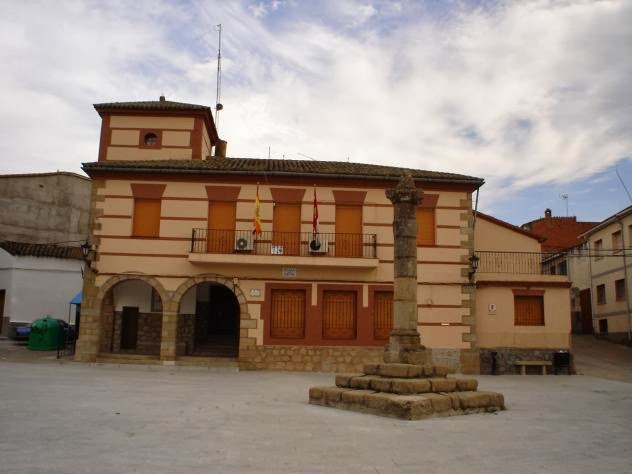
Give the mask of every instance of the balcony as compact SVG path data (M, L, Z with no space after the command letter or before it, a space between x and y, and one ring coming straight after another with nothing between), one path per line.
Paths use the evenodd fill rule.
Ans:
M519 274L548 275L555 274L555 271L551 269L555 262L550 260L551 254L528 252L505 252L477 251L475 252L479 259L477 273L504 273Z
M376 234L354 234L320 233L316 235L310 232L299 233L266 231L256 236L249 230L229 230L196 228L192 230L189 260L194 263L261 264L361 268L374 268L378 266Z

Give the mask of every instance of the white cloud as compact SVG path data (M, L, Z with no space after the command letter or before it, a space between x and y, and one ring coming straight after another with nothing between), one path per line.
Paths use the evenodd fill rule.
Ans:
M0 8L0 56L4 72L0 77L0 149L3 172L78 168L78 163L96 159L100 121L90 106L93 102L152 99L165 92L169 99L214 104L215 94L216 23L223 23L223 87L220 132L229 142L229 155L266 157L269 145L275 157L298 152L321 159L339 159L464 173L487 178L482 199L501 198L518 189L545 182L563 182L588 176L632 154L632 93L629 87L632 59L627 50L632 41L632 4L615 0L599 2L523 2L482 9L454 6L449 12L420 10L413 3L319 2L317 6L298 2L196 3L182 7L170 2L135 3L132 10L127 3L3 3Z

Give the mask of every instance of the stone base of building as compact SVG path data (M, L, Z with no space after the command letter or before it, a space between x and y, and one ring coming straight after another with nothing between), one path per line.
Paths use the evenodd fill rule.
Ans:
M484 412L494 412L505 409L503 394L477 391L478 383L475 379L459 379L446 377L449 369L429 364L422 365L386 363L382 364L366 364L362 373L354 374L337 374L335 380L336 387L322 386L310 387L308 401L312 404L408 420L415 420L440 416L450 416Z
M480 349L480 374L494 375L520 374L520 368L513 363L516 361L523 360L546 361L554 362L554 353L561 351L569 352L566 348L555 349L530 349L508 348L495 348L491 349ZM528 374L540 374L542 369L539 366L526 368ZM570 373L574 373L572 355L570 358ZM554 369L552 365L548 370L552 372Z

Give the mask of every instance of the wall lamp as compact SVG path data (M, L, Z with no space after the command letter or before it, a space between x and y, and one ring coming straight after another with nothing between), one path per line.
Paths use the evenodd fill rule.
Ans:
M472 254L469 259L470 269L468 273L469 280L472 281L474 276L475 275L478 268L479 261L480 259L476 254Z
M93 251L92 247L87 240L85 242L81 244L80 248L82 253L83 258L86 263L87 268L96 272L96 270L93 270L91 266L93 254L92 256L91 252Z

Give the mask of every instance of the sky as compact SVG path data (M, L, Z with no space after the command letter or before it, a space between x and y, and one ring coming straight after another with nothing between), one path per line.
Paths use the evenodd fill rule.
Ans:
M58 171L81 172L81 163L97 159L100 119L91 104L104 102L166 99L215 106L216 92L218 24L222 24L222 109L218 123L219 135L228 141L228 156L347 161L460 173L485 178L477 208L516 225L541 217L547 207L560 216L575 215L582 221L598 221L631 204L625 188L632 189L632 0L488 1L369 1L341 0L147 1L0 1L0 174Z

